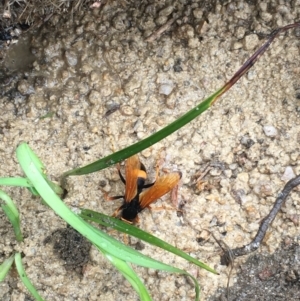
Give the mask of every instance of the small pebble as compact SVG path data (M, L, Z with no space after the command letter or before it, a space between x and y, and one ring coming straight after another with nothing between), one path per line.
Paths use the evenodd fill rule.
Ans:
M273 16L273 15L267 12L261 12L260 15L261 19L265 21L266 22L270 22L272 20Z
M139 118L135 123L133 129L135 132L139 132L143 131L143 124L141 120Z
M159 16L159 17L155 19L155 23L159 26L161 26L167 22L168 18L167 16Z
M295 177L295 174L291 166L287 166L285 170L283 176L282 174L281 180L286 181L286 182L290 180Z
M171 93L173 89L173 85L171 84L162 84L161 86L160 84L159 93L162 94L167 95L171 94Z
M243 48L243 44L239 42L234 42L232 46L232 50L237 50Z
M275 127L271 126L265 126L264 125L263 130L266 136L271 137L275 137L277 134L277 129Z
M129 116L133 115L134 111L133 108L127 105L125 105L120 108L121 114L125 116Z
M203 15L203 10L199 8L197 8L193 10L193 16L198 19L201 19Z
M246 29L242 26L238 26L235 30L235 35L237 39L243 39L245 35Z
M173 12L174 8L174 6L169 6L159 11L159 16L168 16Z
M186 39L193 38L195 34L194 28L190 25L189 24L185 24L181 26L177 29L177 35L178 39Z
M94 104L99 104L97 103L101 102L101 96L99 92L94 90L92 90L89 95L88 98L90 103L96 105Z
M65 56L69 65L69 66L73 66L77 65L78 60L77 58L77 54L73 51L66 51L65 54Z
M29 89L29 85L27 81L25 80L21 80L18 84L17 88L19 92L23 95L26 95L27 94Z
M200 46L200 42L198 38L190 38L188 41L188 46L193 49L198 48Z
M244 46L245 50L252 50L257 47L257 46L259 42L258 36L255 34L249 34L251 35L247 35L244 39Z
M256 76L256 72L254 70L250 70L248 71L246 76L248 80L253 80L255 77Z

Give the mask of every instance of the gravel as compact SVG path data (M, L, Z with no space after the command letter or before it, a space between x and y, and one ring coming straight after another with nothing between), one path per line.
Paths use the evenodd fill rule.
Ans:
M20 175L15 156L15 149L19 143L26 141L44 162L49 176L55 180L66 170L85 165L147 137L176 119L221 87L264 40L272 30L300 19L300 2L269 1L257 4L252 1L213 2L209 1L146 1L141 2L131 1L109 1L98 9L85 9L71 17L54 15L40 29L30 32L7 50L2 63L0 101L0 128L1 176ZM192 122L163 141L142 152L140 157L149 172L150 179L155 178L155 166L159 157L163 158L163 167L170 169L177 168L184 174L179 192L181 200L185 201L183 217L178 217L175 211L143 211L139 227L184 250L218 270L221 276L216 276L190 265L174 256L146 245L143 253L185 269L197 276L202 286L202 300L218 299L217 288L226 286L228 268L220 265L219 247L213 238L207 234L207 228L233 248L244 245L253 238L263 217L267 215L278 193L287 181L283 176L288 167L299 175L299 95L300 79L299 40L293 30L279 37L251 71L209 110ZM25 239L21 246L27 274L46 300L139 300L131 287L93 247L90 261L84 269L84 275L70 274L53 252L50 245L40 243L55 230L65 226L59 218L24 190L13 188L8 191L20 208ZM119 202L104 202L98 183L106 183L104 189L112 195L122 195L124 188L114 167L87 176L73 177L68 180L68 195L64 202L71 207L84 207L110 214L119 206ZM136 268L155 300L193 300L194 290L189 280L181 276ZM257 253L272 253L279 247L283 237L289 237L296 242L299 237L299 226L295 222L300 213L299 193L293 192L284 209L273 223L268 236ZM27 291L12 274L0 285L0 300L25 300ZM0 219L0 262L16 247L13 233L2 213ZM22 57L27 67L8 64L21 56L19 47L25 43L32 53ZM145 40L172 18L174 22L151 42ZM167 196L153 206L170 205ZM238 258L235 267L239 270L246 258ZM236 282L238 275L234 273L232 283Z

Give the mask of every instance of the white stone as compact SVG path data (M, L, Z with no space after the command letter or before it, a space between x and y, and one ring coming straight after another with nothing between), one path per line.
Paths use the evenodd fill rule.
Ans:
M263 127L263 130L266 136L271 137L275 137L277 134L277 129L275 127L268 125L267 125Z

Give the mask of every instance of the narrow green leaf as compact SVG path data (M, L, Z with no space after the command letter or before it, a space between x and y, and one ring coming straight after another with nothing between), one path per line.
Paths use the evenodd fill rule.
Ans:
M186 253L182 251L162 240L134 226L112 217L105 215L104 214L87 209L81 209L80 216L86 220L92 221L107 227L110 227L116 230L138 238L151 244L161 248L176 255L181 257L194 264L215 274L219 274L216 271L205 264L192 257Z
M163 139L182 127L191 121L198 116L203 112L207 110L218 94L219 90L218 91L206 99L201 103L197 106L164 128L143 140L123 149L95 162L84 167L75 169L67 172L63 174L63 177L74 175L81 175L90 173L101 170L125 159L149 147Z
M37 196L38 194L35 190L31 183L30 183L28 179L24 178L16 177L11 177L9 178L0 178L0 185L6 186L10 186L25 187L34 195Z
M1 202L1 207L11 223L13 227L14 231L17 241L21 241L24 239L23 238L20 226L20 222L19 213L17 208L12 200L4 191L0 190L0 199L1 199L6 203L2 204Z
M226 92L250 69L268 48L275 38L281 33L293 28L300 27L300 22L296 23L287 25L281 28L279 28L273 31L266 42L251 56L233 76L224 86L203 101L184 115L154 134L134 144L86 166L68 171L64 173L63 178L72 175L82 175L98 171L124 160L129 157L140 152L158 142L176 131L197 117L209 108L221 96Z
M130 283L136 291L142 301L152 301L152 300L148 292L148 291L138 276L128 263L120 259L109 254L102 250L101 250L107 258L119 271Z
M31 183L25 178L19 177L10 177L8 178L0 178L0 185L9 186L26 187L28 188L31 187Z
M4 261L0 266L0 282L2 282L5 278L11 267L14 260L14 255L13 255L8 258L4 260Z
M146 301L150 300L151 301L151 299L145 287L138 277L137 275L127 263L123 261L108 254L105 254L107 257L124 276L132 285L134 288L138 293L139 294L142 301ZM193 280L195 287L195 294L196 292L195 300L198 301L200 297L200 288L198 283L196 279L192 275L187 272L183 270L181 270L181 274L189 277Z
M44 299L40 296L35 288L27 276L23 267L22 262L21 255L20 253L16 253L15 256L15 264L19 275L22 281L25 286L36 300L39 301L44 301Z

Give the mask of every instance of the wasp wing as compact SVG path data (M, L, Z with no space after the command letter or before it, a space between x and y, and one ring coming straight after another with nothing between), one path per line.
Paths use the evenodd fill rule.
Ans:
M170 173L162 176L157 179L153 186L152 186L148 189L142 192L139 197L139 200L141 208L144 208L148 206L155 201L170 191L176 186L181 178L181 172L173 172L175 173Z
M134 155L126 160L125 165L125 175L126 179L125 190L125 202L129 202L134 199L134 198L137 194L137 182L140 172L141 164L139 159L137 155Z

